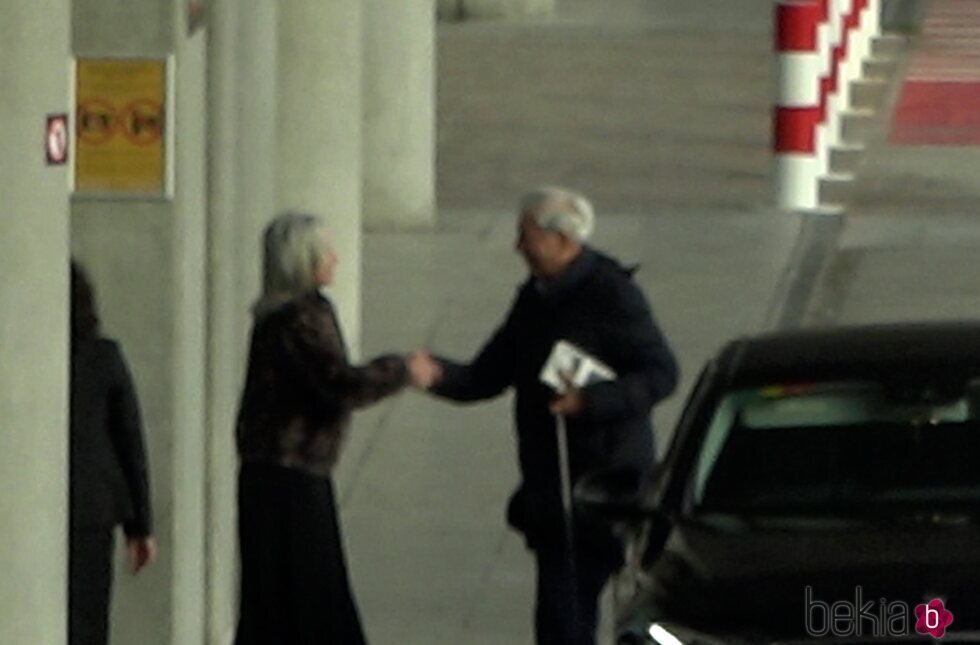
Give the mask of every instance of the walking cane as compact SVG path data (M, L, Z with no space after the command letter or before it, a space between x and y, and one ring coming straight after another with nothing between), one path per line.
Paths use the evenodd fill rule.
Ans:
M570 578L572 606L571 607L572 615L577 622L579 618L578 605L578 588L574 532L574 521L572 501L572 491L567 430L566 421L564 415L556 414L556 429L561 492L565 528L566 548Z
M540 379L560 395L567 393L570 388L582 387L587 384L615 378L615 372L602 362L565 340L558 340L541 371ZM555 424L561 500L564 518L567 564L570 578L571 604L570 609L576 623L580 620L578 591L579 583L577 576L576 547L574 533L574 513L572 497L572 482L570 464L570 454L566 420L563 414L556 414Z

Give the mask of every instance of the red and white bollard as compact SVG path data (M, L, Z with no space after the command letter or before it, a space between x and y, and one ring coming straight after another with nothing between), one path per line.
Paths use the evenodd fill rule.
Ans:
M844 45L842 65L842 75L840 87L840 103L843 111L848 109L852 106L851 93L851 83L860 78L863 55L861 51L861 36L860 29L861 7L865 0L843 0L844 34Z
M877 38L881 36L881 0L868 0L866 9L867 17L866 27L868 42L872 42ZM870 58L871 49L869 44L868 53Z
M780 207L791 210L818 209L820 177L830 177L830 153L843 144L842 118L852 106L851 86L863 73L863 62L871 57L872 42L880 35L880 0L781 0L776 9L776 48L778 56L778 95L776 108L774 145L777 156L777 200Z
M818 31L822 16L819 0L784 1L776 8L777 102L774 118L774 146L777 164L777 202L780 208L806 210L815 209L819 206L818 185L820 162L818 157L817 132L821 119L821 66Z
M828 173L830 168L830 141L828 121L830 88L831 78L833 71L833 46L834 38L831 30L830 17L833 4L835 0L817 0L820 14L820 20L817 30L819 64L818 85L820 94L819 99L821 115L820 122L817 127L816 140L820 176Z
M824 173L829 170L829 149L841 144L841 114L843 106L841 99L841 88L844 84L842 62L847 34L844 22L844 4L846 0L828 0L828 16L827 21L830 37L827 73L822 82L822 97L824 138L822 142L827 152L827 162L823 169Z

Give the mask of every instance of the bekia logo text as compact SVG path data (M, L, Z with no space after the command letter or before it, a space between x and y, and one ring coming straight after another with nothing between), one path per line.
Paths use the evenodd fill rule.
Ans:
M899 601L888 601L883 598L877 601L864 599L862 586L856 587L853 601L838 601L830 603L815 598L812 587L807 586L805 590L805 609L806 631L812 637L834 636L843 638L856 636L895 637L907 636L913 632L939 639L943 637L947 628L953 623L953 614L947 609L940 598L916 606L912 612L907 603Z

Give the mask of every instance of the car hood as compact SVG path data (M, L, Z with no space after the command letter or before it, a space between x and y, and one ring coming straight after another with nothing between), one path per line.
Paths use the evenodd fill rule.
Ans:
M824 602L828 607L839 601L867 609L869 601L874 615L887 616L894 603L906 603L910 615L918 604L939 598L955 617L949 631L980 630L980 531L974 523L940 518L922 522L876 524L834 520L753 520L726 518L706 518L697 522L682 522L671 532L663 552L651 569L653 583L649 599L659 616L714 633L752 633L758 642L794 639L808 635L806 611L815 611L818 618ZM863 630L872 631L875 621L866 618ZM912 615L909 624L914 634L915 619Z

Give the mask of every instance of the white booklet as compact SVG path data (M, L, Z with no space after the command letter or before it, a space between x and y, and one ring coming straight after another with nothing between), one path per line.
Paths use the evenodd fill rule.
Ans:
M593 383L616 379L616 373L608 366L597 358L589 354L577 346L565 340L559 340L553 348L539 375L540 380L554 389L558 393L564 392L566 388L562 375L566 376L574 386L580 388Z

